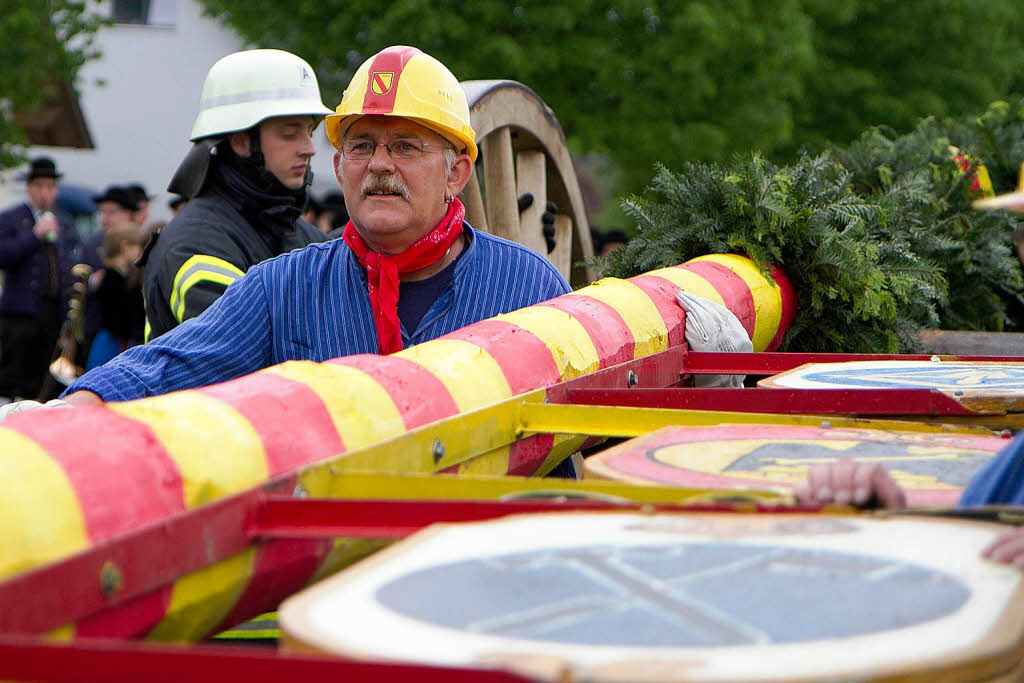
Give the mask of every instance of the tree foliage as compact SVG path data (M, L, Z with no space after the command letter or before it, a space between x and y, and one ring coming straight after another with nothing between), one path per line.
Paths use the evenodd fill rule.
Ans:
M93 37L105 20L89 9L87 2L71 0L4 0L3 10L0 14L0 80L0 168L9 167L21 161L20 146L26 143L24 133L13 117L14 111L29 114L56 93L56 88L63 82L73 84L80 69L87 61L99 56L93 46Z
M793 281L799 299L798 316L784 342L785 349L811 351L891 352L914 349L914 332L921 327L998 331L1024 323L1007 317L1007 303L1024 304L1021 268L1011 249L1016 216L1006 211L973 211L975 172L983 162L990 171L997 193L1011 190L1016 182L1016 165L1009 160L1024 157L1024 103L996 102L981 116L951 120L923 119L911 133L899 135L886 128L872 127L847 147L835 147L821 156L804 156L791 165L777 169L757 156L738 158L728 165L688 164L675 173L661 167L645 194L623 200L624 211L636 221L637 237L602 265L613 275L629 275L711 253L747 253L758 265L778 264ZM968 163L966 173L954 159Z
M690 0L678 3L649 0L569 0L557 3L537 1L374 0L201 0L208 10L226 21L254 46L287 48L306 58L318 70L328 104L336 103L351 74L366 57L391 44L414 44L444 61L460 79L512 78L533 87L555 111L575 151L609 154L623 170L623 190L637 192L646 182L656 161L675 169L688 161L722 161L756 148L772 159L808 144L822 149L826 141L847 142L869 125L886 124L907 129L921 116L966 113L1008 94L1024 68L1024 16L1015 0L968 2L961 0Z
M784 349L808 351L891 352L912 345L911 333L920 326L937 322L936 304L945 294L945 282L936 266L915 254L899 236L883 236L889 222L908 205L888 192L864 197L852 191L851 174L829 155L805 156L792 166L777 168L757 155L738 157L730 164L686 164L678 174L661 166L646 194L624 200L624 211L637 221L637 237L611 255L605 267L613 275L624 276L685 261L709 253L745 253L763 268L778 263L791 279L799 297L798 315L784 340Z

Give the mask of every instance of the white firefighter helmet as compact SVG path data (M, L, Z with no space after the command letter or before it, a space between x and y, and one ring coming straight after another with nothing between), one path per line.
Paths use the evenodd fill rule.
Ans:
M323 105L315 73L308 63L294 54L277 49L255 49L237 52L223 57L210 68L202 89L199 112L193 126L190 139L194 141L248 129L271 117L302 115L321 117L334 112Z

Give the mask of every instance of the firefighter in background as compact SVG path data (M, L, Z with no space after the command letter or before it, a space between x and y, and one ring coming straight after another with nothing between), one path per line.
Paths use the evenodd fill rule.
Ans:
M311 134L322 118L332 111L323 105L315 74L307 62L286 51L261 49L238 52L224 57L210 68L203 86L199 110L190 138L194 145L173 176L168 190L189 200L160 233L153 236L143 256L147 341L202 313L254 264L324 239L322 234L300 218L312 177L309 161L315 152Z

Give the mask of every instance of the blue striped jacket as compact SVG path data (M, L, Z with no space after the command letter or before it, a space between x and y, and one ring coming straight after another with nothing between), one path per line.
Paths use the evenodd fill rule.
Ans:
M284 254L253 267L200 316L186 321L148 344L132 348L80 378L65 393L88 389L107 401L122 401L225 381L288 360L321 361L339 356L378 352L376 331L367 289L365 272L343 240L337 239ZM411 334L402 329L404 347L433 339L470 324L567 293L570 286L550 262L525 247L464 226L470 244L456 263L452 285L436 300Z

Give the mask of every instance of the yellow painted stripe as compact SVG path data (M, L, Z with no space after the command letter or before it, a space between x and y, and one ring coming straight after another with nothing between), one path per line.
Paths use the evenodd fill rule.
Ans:
M705 279L694 272L673 267L652 271L646 274L663 278L675 284L685 291L695 295L707 298L725 306L724 300L715 288Z
M26 436L0 426L0 579L82 550L90 544L84 517L76 493L62 467L40 446Z
M599 281L576 294L571 294L567 296L587 296L607 304L617 311L633 334L635 344L634 358L641 358L666 349L668 341L668 330L657 308L646 293L635 285L627 281L613 278L608 278Z
M187 575L175 583L166 616L146 637L150 640L177 642L194 642L208 635L229 613L239 600L251 577L257 549L250 547L227 559Z
M559 370L562 382L596 371L599 367L600 358L593 342L583 326L568 313L546 306L532 306L509 313L497 316L493 319L509 322L532 333L544 342L550 350Z
M763 351L773 340L780 324L782 315L782 290L764 276L753 262L747 257L731 254L717 254L698 257L692 261L710 261L724 266L730 269L746 283L752 294L755 312L755 326L752 341L755 351Z
M402 351L398 355L421 365L428 370L444 384L461 412L469 411L499 402L510 397L512 393L503 371L494 358L480 347L469 342L451 339L437 339Z
M560 434L554 435L554 444L552 449L549 453L544 462L537 470L536 476L543 476L547 474L565 459L569 457L581 447L585 442L587 437L583 436ZM582 472L577 472L580 477Z
M461 463L458 467L458 474L463 474L479 476L503 476L508 473L510 450L510 446L506 445Z
M333 546L310 580L309 584L315 583L334 574L338 571L394 542L390 539L339 538L334 540Z
M257 432L244 416L223 401L192 391L186 391L129 402L107 404L111 410L149 426L177 465L183 480L186 507L191 508L257 485L267 480L269 474L263 445Z
M321 398L337 430L347 451L373 444L405 432L405 425L401 414L388 393L380 383L362 370L347 366L305 361L290 361L270 368L265 371L306 385Z

